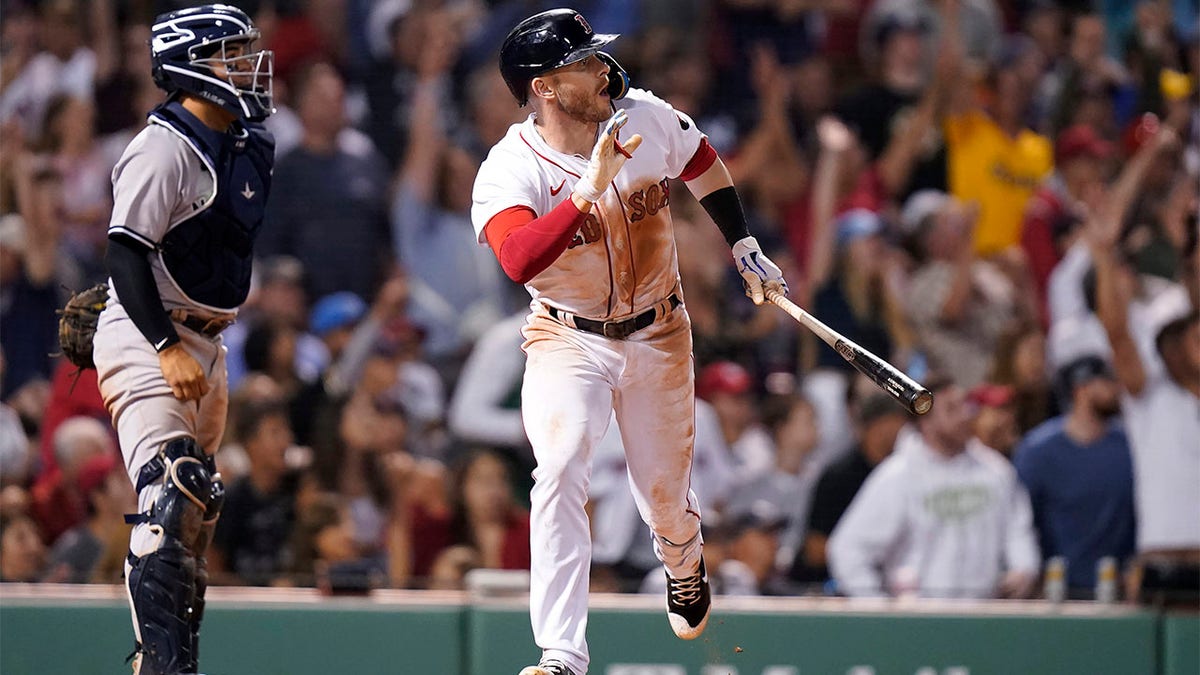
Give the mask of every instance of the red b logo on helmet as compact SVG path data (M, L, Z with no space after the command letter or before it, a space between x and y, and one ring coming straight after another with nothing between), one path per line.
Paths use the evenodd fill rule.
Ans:
M575 14L574 18L583 28L587 33L593 33L593 31L589 24L584 17L580 14Z

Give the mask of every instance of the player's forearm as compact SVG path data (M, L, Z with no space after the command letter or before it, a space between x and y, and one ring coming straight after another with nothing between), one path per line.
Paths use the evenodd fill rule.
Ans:
M135 325L149 343L159 352L179 341L179 336L163 306L145 248L121 236L109 238L106 261L112 282L123 307Z
M515 214L504 212L495 216L485 229L488 239L506 275L518 283L526 283L546 269L567 249L587 216L587 212L577 206L574 195L543 216L520 222L532 214L527 209Z
M729 172L721 160L714 155L714 160L708 168L693 179L684 181L688 188L698 199L731 247L740 240L750 236L745 213Z

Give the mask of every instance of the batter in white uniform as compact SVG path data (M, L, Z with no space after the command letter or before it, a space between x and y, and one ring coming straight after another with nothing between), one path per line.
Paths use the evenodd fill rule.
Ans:
M751 298L761 305L765 288L787 289L780 272L749 235L741 205L726 168L690 118L648 92L629 88L627 77L614 58L598 50L618 36L596 34L577 11L558 9L532 16L514 27L501 48L500 69L517 102L534 108L526 122L513 126L482 164L474 187L472 218L481 243L490 245L508 276L526 285L534 300L524 332L527 363L522 390L523 420L537 463L531 495L532 582L530 608L534 636L543 653L539 665L525 668L520 675L585 675L589 659L585 637L591 544L585 511L591 456L615 411L626 453L630 481L640 514L652 531L655 549L666 570L668 620L681 639L695 639L706 627L711 601L702 555L699 507L690 486L694 433L694 388L690 323L683 305L669 205L668 179L681 178L724 233Z

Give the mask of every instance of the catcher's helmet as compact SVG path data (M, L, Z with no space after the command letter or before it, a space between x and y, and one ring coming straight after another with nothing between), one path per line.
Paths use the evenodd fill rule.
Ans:
M617 100L628 90L628 77L622 67L609 55L598 50L617 38L620 34L596 34L583 16L572 9L554 9L531 16L519 23L507 36L500 50L500 70L508 87L520 105L528 103L528 83L535 77L549 71L584 59L596 53L609 67L610 96Z
M211 4L162 14L156 18L152 27L151 48L152 74L156 85L171 94L183 91L196 95L217 104L238 116L253 121L261 121L274 111L272 97L273 55L271 51L251 51L253 42L260 36L248 15L236 7L220 4ZM238 56L228 56L226 50L229 43L245 43L246 50ZM213 65L222 64L229 75L223 78L214 73Z

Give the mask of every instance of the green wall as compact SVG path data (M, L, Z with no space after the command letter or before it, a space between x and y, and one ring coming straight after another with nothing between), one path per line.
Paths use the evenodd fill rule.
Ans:
M451 675L465 671L460 647L464 616L461 605L373 609L369 606L301 608L249 605L210 605L206 612L201 650L201 670L210 675L316 675L390 673L422 673ZM44 604L16 605L0 599L0 675L50 674L101 675L131 672L122 661L133 649L133 634L127 606L115 602L74 607Z
M1193 614L1189 615L1169 614L1163 618L1161 634L1162 640L1162 662L1159 672L1163 675L1197 675L1200 671L1200 616Z
M608 675L727 675L839 674L857 671L877 675L912 675L920 671L942 674L958 666L960 675L1022 674L1151 675L1155 670L1157 620L1150 614L1105 618L1071 618L1055 616L958 617L893 614L858 615L843 613L765 614L742 613L713 616L704 635L693 644L674 639L663 613L593 610L588 628L593 672ZM514 673L536 656L526 615L521 611L480 609L470 612L466 652L471 675ZM684 670L666 668L672 663ZM613 665L625 667L613 673Z
M993 674L1194 675L1200 672L1200 618L1139 611L1102 616L1070 616L1034 609L1029 614L990 616L819 611L785 612L722 612L714 615L704 636L693 643L674 639L662 611L627 609L593 609L589 629L593 675L989 675ZM362 674L511 675L537 659L526 612L512 603L402 605L337 599L311 604L214 603L206 620L201 665L207 675L301 675ZM133 646L127 609L118 601L52 602L0 597L0 675L129 673L122 660Z

